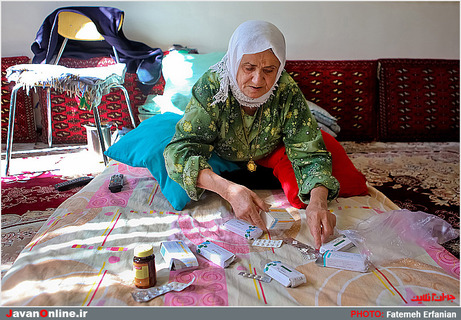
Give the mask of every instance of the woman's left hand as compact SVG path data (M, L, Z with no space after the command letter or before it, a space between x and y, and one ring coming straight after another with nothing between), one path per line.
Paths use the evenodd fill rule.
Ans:
M319 249L322 244L326 241L329 236L333 234L336 223L336 216L329 211L327 201L328 191L325 187L322 186L315 188L311 191L311 197L308 205L306 211L307 220L309 227L311 233L314 239L316 249Z

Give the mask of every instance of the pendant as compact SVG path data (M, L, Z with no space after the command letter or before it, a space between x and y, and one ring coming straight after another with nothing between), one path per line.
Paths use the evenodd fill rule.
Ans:
M255 172L257 167L257 166L253 160L251 158L247 164L247 169L251 172Z

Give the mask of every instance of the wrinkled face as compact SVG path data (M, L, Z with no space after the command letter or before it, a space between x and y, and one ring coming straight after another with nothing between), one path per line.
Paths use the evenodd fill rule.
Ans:
M280 63L276 56L274 54L270 48L269 50L254 54L247 54L243 55L237 72L237 78L236 76L237 83L240 89L247 97L254 98L259 98L269 91L275 82Z

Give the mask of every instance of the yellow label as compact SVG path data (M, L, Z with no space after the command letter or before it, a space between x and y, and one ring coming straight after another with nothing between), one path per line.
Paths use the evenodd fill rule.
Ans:
M149 278L149 269L147 265L136 265L135 263L134 267L135 271L135 278L140 279L144 279Z

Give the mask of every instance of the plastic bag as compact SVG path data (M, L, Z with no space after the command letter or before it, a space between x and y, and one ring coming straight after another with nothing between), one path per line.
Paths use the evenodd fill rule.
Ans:
M425 253L424 247L437 245L456 238L459 236L459 232L452 227L449 223L438 217L421 211L415 212L407 210L394 210L374 216L359 223L354 229L342 230L337 229L340 234L344 234L359 250L361 254L367 256L370 262L376 266L381 266L392 261L407 258L414 258Z

